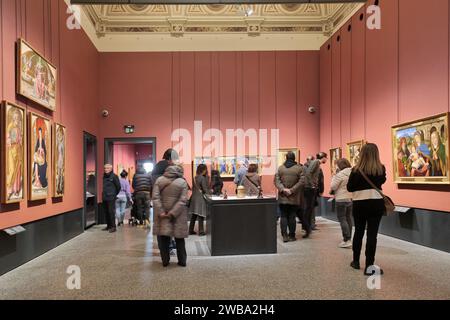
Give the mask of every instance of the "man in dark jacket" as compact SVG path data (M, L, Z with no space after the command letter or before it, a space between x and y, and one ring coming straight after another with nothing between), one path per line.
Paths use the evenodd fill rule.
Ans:
M321 166L322 165L326 164L328 158L327 157L327 153L323 152L321 152L317 154L317 158L320 162L318 163L320 164L318 178L317 193L315 203L315 207L319 207L319 198L323 195L324 191L324 175ZM318 230L316 226L315 210L314 209L312 216L311 224L312 226L312 230Z
M136 203L137 213L137 218L142 226L145 220L149 226L149 215L150 203L152 187L152 178L150 174L146 172L143 167L139 167L136 173L133 178L132 185L134 192L135 199Z
M108 226L102 230L112 233L116 231L115 214L115 204L117 196L120 192L121 188L120 182L118 176L113 172L113 168L111 164L105 164L104 168L103 185L102 200L103 206L103 210L105 214L107 225Z

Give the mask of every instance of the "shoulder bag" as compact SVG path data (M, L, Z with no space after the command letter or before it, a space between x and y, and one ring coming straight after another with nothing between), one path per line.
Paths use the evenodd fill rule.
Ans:
M387 216L392 215L395 211L395 205L391 198L387 196L378 188L375 185L367 176L362 170L359 170L359 171L363 177L369 184L372 188L376 190L382 197L384 202L385 208L385 215Z

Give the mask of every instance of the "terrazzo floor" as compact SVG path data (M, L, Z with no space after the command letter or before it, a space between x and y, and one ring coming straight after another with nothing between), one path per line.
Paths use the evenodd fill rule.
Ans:
M313 233L310 239L284 243L278 237L278 255L211 257L205 239L193 235L187 240L188 268L177 267L175 255L169 268L163 268L153 236L148 230L126 226L120 228L117 233L111 234L101 231L101 227L95 227L68 242L24 265L0 277L0 299L192 299L196 300L209 299L352 299L450 299L450 254L379 235L377 261L383 268L386 274L381 278L380 289L370 290L367 286L367 278L362 273L349 267L352 255L352 250L336 248L341 238L339 224L322 219L318 222L320 230ZM80 266L81 273L81 290L68 290L66 284L68 276L67 268L72 265Z

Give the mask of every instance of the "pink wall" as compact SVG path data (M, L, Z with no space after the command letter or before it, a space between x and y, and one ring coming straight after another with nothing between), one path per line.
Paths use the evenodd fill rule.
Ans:
M319 106L319 52L305 51L303 52L219 52L147 53L100 53L100 107L110 110L110 117L101 120L101 139L109 137L125 137L122 128L124 124L134 124L136 128L135 137L157 137L157 159L161 159L163 152L172 145L170 139L172 131L177 128L185 128L193 132L193 120L202 120L204 130L213 127L223 130L240 128L271 129L280 128L281 133L280 142L282 147L300 147L303 162L307 154L316 154L319 143L319 115L308 113L308 106ZM265 192L273 190L273 177L269 176L263 179ZM187 180L191 179L191 168L189 164L185 169ZM232 184L228 183L229 191L233 190Z
M64 124L67 128L67 175L66 180L68 184L66 195L62 201L54 201L50 198L40 202L29 203L25 201L18 205L2 205L0 209L0 229L40 219L46 217L82 208L83 204L83 169L82 156L83 130L98 135L98 59L100 55L82 30L68 30L66 26L67 15L65 1L55 0L0 0L0 31L1 35L0 48L0 98L25 106L27 110L48 116L54 121ZM15 41L21 36L58 67L58 92L57 111L52 114L41 107L15 94Z
M320 52L321 66L320 92L321 118L321 149L325 150L341 146L345 151L346 143L355 140L363 139L379 144L382 159L388 170L388 182L384 188L397 204L402 205L435 210L450 211L449 187L423 186L398 186L392 182L391 126L412 120L450 111L449 96L449 5L447 0L428 0L425 15L420 0L380 0L382 16L382 30L368 30L365 26L365 18L361 21L360 14L366 12L364 7L322 47ZM330 182L330 171L327 166L326 175L326 184ZM368 5L374 4L374 0L369 0ZM337 35L342 36L337 43ZM348 31L349 23L353 28Z

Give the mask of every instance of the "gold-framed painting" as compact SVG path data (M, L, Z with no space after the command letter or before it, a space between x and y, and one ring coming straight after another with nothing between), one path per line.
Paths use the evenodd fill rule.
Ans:
M208 174L211 174L211 170L212 158L208 157L195 157L193 161L192 162L192 177L193 179L196 175L197 167L201 164L205 164L208 168Z
M343 157L342 152L342 148L338 147L340 148L336 148L330 149L330 164L331 174L334 175L337 173L337 161Z
M25 199L25 178L26 156L26 108L3 100L1 104L0 122L1 132L1 170L1 202L7 204L20 202Z
M53 150L54 154L53 161L53 198L59 198L64 197L66 188L66 163L67 159L66 155L67 137L67 131L66 127L58 123L55 123L53 133Z
M359 141L355 141L347 143L347 156L350 163L353 168L357 163L358 163L360 154L362 147L366 144L366 140L357 140Z
M218 157L216 162L215 165L215 169L219 171L221 178L234 178L236 173L238 169L237 158L234 156L227 156L223 157Z
M281 149L278 149L277 152L277 169L282 165L283 165L286 160L286 156L288 152L292 152L295 154L296 160L299 164L300 162L300 150L297 148L285 148Z
M50 110L54 111L56 110L57 78L57 68L42 55L23 39L19 38L17 42L17 67L18 69L16 74L17 80L17 93L37 103Z
M29 200L33 201L48 198L50 194L49 191L49 174L51 166L52 143L51 142L51 121L47 118L37 114L30 112L28 125L29 127L29 176L28 180L29 186Z
M392 146L394 182L400 184L450 184L450 174L449 161L450 163L449 123L450 113L445 113L401 124L392 127Z

